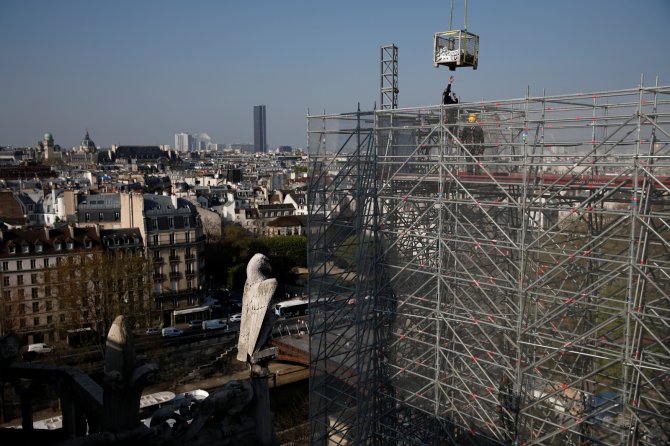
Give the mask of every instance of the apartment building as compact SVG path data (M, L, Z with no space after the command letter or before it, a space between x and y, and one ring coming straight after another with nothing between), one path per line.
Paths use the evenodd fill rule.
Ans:
M87 328L104 334L117 314L125 314L132 317L139 324L146 325L139 316L149 311L151 290L144 285L149 278L143 268L144 260L142 239L138 230L107 230L102 237L99 226L81 227L67 225L56 228L0 231L0 291L2 298L0 328L2 334L13 332L24 338L27 343L66 341L70 332Z
M154 269L155 302L154 309L155 315L154 322L169 324L172 311L198 305L201 297L204 280L204 236L201 220L198 215L195 205L186 200L174 196L152 195L144 194L142 200L144 225L142 230L145 235L148 255L151 259Z

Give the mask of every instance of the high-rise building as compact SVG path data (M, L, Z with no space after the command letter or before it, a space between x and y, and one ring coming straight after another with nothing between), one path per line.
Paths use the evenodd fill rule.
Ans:
M266 132L266 109L265 105L254 106L254 152L257 153L261 152L262 153L266 152L267 145Z
M186 152L194 149L194 139L192 135L188 133L175 133L175 150L179 152Z

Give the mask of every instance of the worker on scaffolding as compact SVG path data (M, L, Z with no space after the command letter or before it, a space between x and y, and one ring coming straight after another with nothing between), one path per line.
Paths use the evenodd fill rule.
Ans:
M477 174L481 173L481 156L484 151L484 133L482 127L477 121L477 115L471 112L468 116L468 124L461 129L461 142L467 151L463 151L467 164L467 173L473 174Z
M459 103L458 96L451 90L452 84L455 79L452 74L449 78L448 85L443 92L443 99L442 103L445 105L455 104Z
M457 138L458 126L452 125L456 123L458 115L458 109L454 107L448 107L444 112L444 120L445 124L451 124L448 129L454 138ZM449 105L458 104L459 102L458 96L452 91L452 84L455 79L453 75L449 77L448 85L443 92L442 101L443 105Z

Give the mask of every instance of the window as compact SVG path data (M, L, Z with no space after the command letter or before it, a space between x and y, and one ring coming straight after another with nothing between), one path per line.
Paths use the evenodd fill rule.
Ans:
M119 221L120 219L120 214L117 210L117 212L115 212L114 219L115 221Z
M18 288L17 293L19 300L21 300L25 297L25 293L24 289L19 289Z
M172 234L169 234L169 244L173 245L175 241L175 237L174 233L170 233Z
M159 244L159 236L158 234L154 234L153 237L153 244L154 246L158 246Z
M174 219L173 217L169 217L168 220L168 224L169 228L174 228Z
M54 247L56 251L60 251L62 247L62 245L60 241L56 241L55 245L54 246Z
M38 313L39 311L39 303L37 302L33 302L32 305L32 312L34 313Z
M98 217L99 221L103 221L104 219L104 214L103 212L99 212L99 213Z
M12 244L9 248L9 253L11 254L15 254L16 252L16 247L13 245Z
M44 258L43 260L43 264L44 268L48 268L49 266L49 258Z
M92 247L92 243L90 239L86 239L85 242L85 246L86 248L90 248Z
M9 287L10 285L10 277L8 276L4 276L3 279L3 286L5 287Z
M47 324L52 324L53 322L53 316L51 315L47 315Z
M153 253L153 259L156 260L160 260L160 251L158 250L154 250Z
M51 296L51 287L49 286L45 286L44 289L45 296L47 297Z
M175 260L176 258L176 249L172 248L170 250L170 258L171 260Z
M19 285L23 285L24 283L24 279L23 275L17 275L17 284Z
M190 233L188 230L185 234L185 239L186 243L190 243Z
M22 247L22 252L25 253L29 253L29 246L28 244L24 244Z
M66 246L68 250L72 250L74 246L73 241L72 242L71 240L67 242Z
M3 297L8 300L12 299L11 298L11 291L9 290L4 290L3 293Z
M39 317L35 317L34 319L33 317L33 326L39 326L40 324L40 319Z
M189 228L189 224L190 222L189 217L185 217L183 218L184 226L185 228Z
M66 314L62 313L59 318L61 323L64 323L66 319L65 315Z
M53 309L52 301L46 301L45 306L47 311L52 311Z
M86 212L84 215L84 220L85 222L89 222L90 220L90 213Z
M15 269L19 270L22 270L22 261L20 260L18 260L16 264L17 268Z
M25 328L26 326L26 320L22 318L21 320L20 318L20 328Z
M43 248L43 246L41 242L37 242L35 245L35 251L39 253L40 252L42 252Z
M188 280L187 283L187 289L189 289L189 290L193 288L193 285L192 280Z
M9 262L5 261L3 261L2 264L2 270L5 271L9 270Z
M31 284L37 284L38 280L37 275L36 273L31 273L30 278L31 276Z
M158 220L159 219L156 218L152 219L152 228L155 230L159 229L158 228Z
M31 289L31 296L33 299L37 299L38 297L38 288L34 287L32 288Z
M36 259L31 259L30 262L30 267L31 269L35 269L37 268L36 263L37 263Z

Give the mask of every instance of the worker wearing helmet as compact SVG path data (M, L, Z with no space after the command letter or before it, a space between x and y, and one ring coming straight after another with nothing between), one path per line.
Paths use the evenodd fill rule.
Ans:
M467 164L467 173L477 174L482 172L480 164L482 155L484 151L484 133L482 127L477 121L477 115L471 112L468 116L468 124L464 126L461 132L461 141L467 152L464 150L464 160Z

